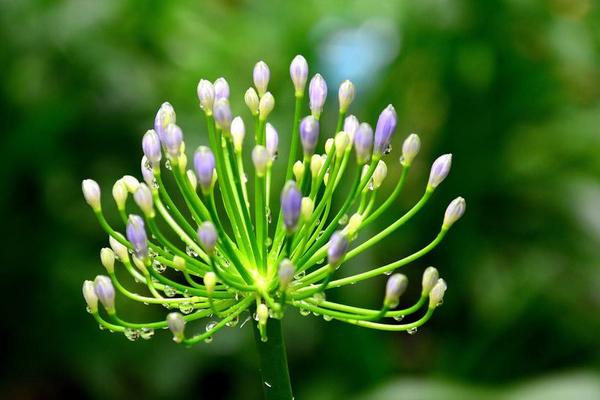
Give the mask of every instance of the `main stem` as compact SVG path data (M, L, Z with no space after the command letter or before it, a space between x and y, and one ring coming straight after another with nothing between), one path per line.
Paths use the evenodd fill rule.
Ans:
M285 345L282 333L281 321L273 318L269 318L266 327L268 340L263 342L256 323L252 323L256 345L260 359L260 370L262 378L262 384L266 400L289 400L293 399L291 384L289 375Z

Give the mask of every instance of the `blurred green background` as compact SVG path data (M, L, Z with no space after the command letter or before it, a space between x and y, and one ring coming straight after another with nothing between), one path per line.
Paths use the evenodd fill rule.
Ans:
M171 101L191 148L207 140L194 89L200 78L230 80L234 112L247 116L242 100L254 63L262 58L270 65L277 104L273 124L279 129L284 155L294 107L288 64L298 52L308 59L312 73L322 72L331 91L323 124L333 130L338 84L347 77L357 84L357 98L350 111L373 125L380 110L392 102L400 116L385 189L390 191L401 171L397 161L401 141L410 131L419 133L424 144L404 195L371 233L418 200L426 181L430 162L440 153L454 153L453 171L421 214L373 250L346 266L350 271L381 265L418 249L436 235L446 204L458 194L467 198L467 212L439 249L405 269L413 283L406 299L417 296L419 276L427 265L437 265L450 286L443 308L415 335L377 332L289 312L284 323L296 399L600 399L600 47L600 6L594 0L535 0L305 1L301 2L251 1L180 2L128 0L51 1L1 0L0 4L0 93L2 132L0 136L3 225L2 306L0 397L8 399L95 398L201 398L256 399L261 395L251 329L221 331L212 344L186 349L173 345L169 334L160 332L151 340L132 343L120 335L101 332L85 310L80 283L102 272L97 253L107 239L81 195L80 181L88 176L100 181L107 205L112 182L125 174L139 175L140 141L161 102ZM384 279L331 293L331 298L376 307L381 301ZM135 319L162 318L163 310L125 304Z

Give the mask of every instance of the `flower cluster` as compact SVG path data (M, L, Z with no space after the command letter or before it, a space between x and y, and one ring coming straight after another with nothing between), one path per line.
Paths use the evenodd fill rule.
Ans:
M338 123L333 137L324 140L323 153L318 150L322 137L320 119L328 92L326 81L317 73L308 84L309 115L302 118L309 66L303 56L296 56L289 67L295 91L295 116L289 133L290 149L287 165L279 167L286 180L280 193L272 191L272 173L282 161L278 157L279 133L268 121L276 101L269 91L270 69L262 60L253 70L253 85L243 96L251 115L252 146L250 163L243 160L247 126L240 116L234 117L229 102L230 90L226 79L200 80L197 89L199 104L206 117L209 145L197 147L190 162L172 104L164 103L157 112L153 126L142 138L141 182L129 175L117 180L111 191L123 224L124 234L105 219L99 185L89 178L82 182L83 195L109 236L110 247L101 249L100 256L107 273L83 284L83 294L89 311L103 328L124 333L131 340L151 337L157 328L170 329L176 342L189 345L212 340L214 333L226 326L236 326L245 310L253 316L263 341L267 341L267 320L283 318L287 304L297 308L302 315L316 315L374 329L413 332L426 322L441 303L447 286L434 267L424 269L421 296L407 308L397 309L409 281L405 275L393 272L430 252L465 211L465 202L460 196L449 204L437 236L422 249L396 261L344 277L342 264L372 247L410 220L428 201L450 170L452 155L441 155L433 164L422 198L407 212L378 233L355 246L359 233L393 205L403 188L412 164L420 149L420 138L412 133L404 141L399 164L403 171L394 189L379 205L375 203L388 168L384 158L391 151L390 143L398 122L395 110L390 104L382 111L374 128L347 112L355 96L355 86L348 80L339 87ZM326 300L325 291L389 274L380 308L370 309ZM159 304L172 311L162 321L141 323L122 320L115 304L116 293L145 304ZM333 195L341 190L343 177L352 177L351 185L337 211L332 204ZM126 288L125 275L148 288L144 295ZM186 324L207 318L206 330L186 329ZM406 315L421 314L408 323L399 323ZM167 174L173 180L168 191L163 181ZM106 312L101 315L98 302ZM123 267L115 268L117 260Z

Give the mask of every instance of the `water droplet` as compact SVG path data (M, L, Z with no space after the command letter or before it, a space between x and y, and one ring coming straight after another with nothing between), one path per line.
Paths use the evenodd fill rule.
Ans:
M133 341L137 340L140 336L140 331L136 330L138 329L127 328L124 330L124 334L125 336L128 340Z
M321 258L319 261L318 259L316 263L319 264L323 264L325 262L325 258Z
M227 327L235 327L239 322L239 316L235 316L232 320L228 321L226 324Z
M399 159L399 161L402 165L404 163L405 159L404 155L401 155Z
M173 287L166 285L165 285L163 289L163 291L167 297L173 297L176 295L176 291Z
M244 172L243 178L243 182L245 185L248 181L247 173L246 175Z
M408 334L413 335L417 333L417 327L414 327L407 330L407 332Z
M264 383L266 387L267 386L269 388L273 387L272 386L269 382L265 381Z
M152 261L152 265L154 269L157 273L163 273L166 269L166 265L162 264L157 260Z
M272 244L272 239L269 237L268 236L265 242L267 248L271 248L270 247Z
M368 184L368 190L373 191L374 189L374 184L372 180L370 180Z
M320 314L318 312L314 311L311 313L315 316L319 316Z
M345 225L347 224L349 219L348 214L345 214L340 218L338 223L341 225Z
M299 279L303 278L306 274L306 272L307 271L303 270L301 271L294 276L294 279Z
M91 310L87 305L86 307L86 311L91 314Z
M185 303L181 303L179 306L180 311L184 314L188 314L192 312L194 310L194 306L193 304L188 302L183 302Z
M99 324L99 328L100 330L104 330L105 328L103 325Z
M152 258L154 258L158 256L158 254L154 249L150 248L148 250L148 256Z
M186 254L191 257L197 257L198 255L190 246L186 246Z
M217 322L213 321L212 321L207 324L205 330L206 328L206 332L208 332L213 329L214 329L217 324Z
M392 271L388 271L384 272L384 275L389 276L392 274Z
M272 218L271 211L269 207L265 207L265 211L268 224L271 224L272 220Z
M204 339L205 344L206 342L207 344L212 342L213 341L213 337L211 336L210 336Z
M144 166L147 170L152 171L152 167L149 161L149 160L146 159L144 163Z
M321 292L320 292L313 294L313 300L317 302L318 303L320 303L326 300L326 296L325 293Z
M183 292L183 296L186 297L190 297L190 293L188 289L185 289Z
M264 336L261 336L261 342L266 342L268 341L268 337Z
M325 232L324 231L320 231L319 233L318 231L317 238L318 239L319 239L323 236Z
M152 184L152 188L155 189L159 189L159 185L156 179L153 179Z
M257 321L259 320L258 315L256 312L252 314L252 318L256 321Z
M142 339L147 340L151 339L154 335L154 329L145 327L140 330L140 336Z
M392 150L392 146L393 145L389 144L384 151L384 155L385 153L386 155L390 153Z
M169 170L172 170L172 166L170 160L167 159L165 162L165 168Z
M404 315L398 315L393 317L394 320L399 322L403 320L404 319Z
M324 320L328 322L332 320L334 318L330 315L324 314L323 317Z
M300 309L299 312L302 316L306 316L310 315L310 311L305 309Z

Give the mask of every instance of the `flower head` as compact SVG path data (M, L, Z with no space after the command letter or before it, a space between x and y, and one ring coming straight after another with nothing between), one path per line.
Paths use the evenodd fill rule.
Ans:
M388 105L381 113L377 122L375 133L373 152L378 155L382 155L388 151L391 141L392 136L395 130L397 122L397 115L393 105Z

